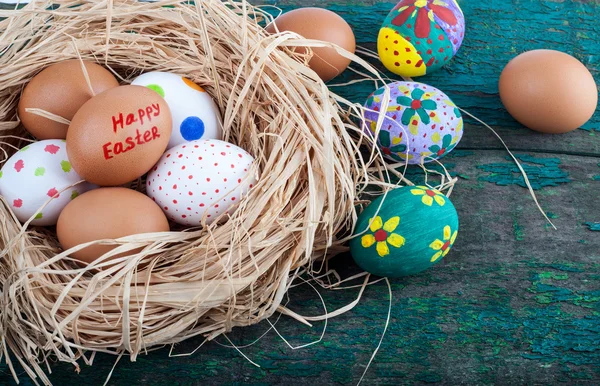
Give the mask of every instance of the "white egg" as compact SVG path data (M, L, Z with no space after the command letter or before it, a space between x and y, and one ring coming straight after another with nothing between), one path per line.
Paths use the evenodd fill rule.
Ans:
M210 224L223 213L230 213L256 181L252 172L253 157L244 150L235 145L219 140L203 140L182 144L167 151L147 176L147 193L163 210L169 219L182 225L197 226L201 224L202 219L206 214L206 222Z
M171 111L173 122L172 132L168 148L176 146L193 140L210 139L222 139L222 123L219 111L211 96L202 88L187 78L172 73L160 72L150 72L137 77L131 84L147 87L155 91L165 99Z
M5 162L0 172L0 195L4 197L19 220L24 223L35 215L35 220L31 221L31 225L46 226L55 225L62 209L73 199L79 195L97 186L84 182L72 187L68 188L82 179L71 166L67 156L65 140L44 140L32 144L21 149ZM40 210L43 205L49 198L53 198L45 208Z

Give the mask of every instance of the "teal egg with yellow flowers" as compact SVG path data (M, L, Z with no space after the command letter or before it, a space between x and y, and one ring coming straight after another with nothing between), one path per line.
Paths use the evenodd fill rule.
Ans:
M457 238L459 225L458 215L451 200L438 190L423 186L415 187L404 187L393 190L375 200L359 215L355 231L355 236L350 243L351 254L358 265L367 272L381 277L402 277L417 274L437 264L450 252Z

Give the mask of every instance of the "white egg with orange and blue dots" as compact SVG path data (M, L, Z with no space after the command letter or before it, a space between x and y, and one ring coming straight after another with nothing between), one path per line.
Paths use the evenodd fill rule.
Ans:
M182 225L195 226L201 225L203 218L208 225L225 213L230 213L256 183L252 167L254 159L249 153L237 146L220 140L201 140L182 144L167 151L147 176L146 192L163 210L169 219Z
M201 87L187 78L175 74L164 72L150 72L141 75L133 81L131 85L145 86L155 91L165 99L171 111L173 123L172 132L168 147L169 148L191 141L205 139L222 139L222 123L219 111L211 96Z
M33 217L32 225L41 226L48 226L55 225L62 210L70 201L83 193L97 186L84 182L71 187L82 179L72 167L67 156L65 140L43 140L24 147L7 160L0 171L0 194L7 202L19 221L24 223ZM52 200L42 209L43 205L52 198Z

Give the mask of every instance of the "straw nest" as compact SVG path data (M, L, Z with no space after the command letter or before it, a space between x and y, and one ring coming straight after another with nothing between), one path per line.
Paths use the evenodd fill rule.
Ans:
M354 225L359 194L368 184L384 180L385 167L375 152L364 158L358 150L362 140L358 124L362 109L333 94L305 64L312 53L302 56L292 53L293 46L324 46L323 42L307 41L292 33L267 35L259 22L270 18L265 12L242 1L201 0L186 5L177 0L146 3L131 1L78 0L53 2L34 2L19 10L0 11L0 63L0 125L3 160L31 139L19 124L16 109L21 90L34 75L51 63L74 58L95 61L112 70L125 83L145 71L155 70L181 73L205 87L219 105L224 117L225 140L240 145L256 157L255 173L260 181L228 221L208 227L120 239L116 253L143 247L143 252L106 264L107 254L92 266L82 268L68 257L70 251L61 251L52 230L20 225L4 199L0 197L1 352L15 374L9 351L15 356L31 377L50 383L43 370L51 356L77 365L79 359L90 361L89 351L130 355L133 361L140 352L200 335L210 340L234 327L254 324L279 311L292 315L280 303L292 280L302 273L310 275L322 269L327 257L338 252ZM341 53L358 63L375 77L376 71L358 58L340 49ZM143 191L144 184L139 182L133 186Z

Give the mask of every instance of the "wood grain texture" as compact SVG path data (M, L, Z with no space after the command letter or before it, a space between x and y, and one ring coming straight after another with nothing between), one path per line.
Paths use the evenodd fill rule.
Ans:
M496 138L481 126L469 125L459 149L443 160L449 172L461 178L451 198L460 215L461 228L457 243L444 262L421 275L392 281L392 317L387 336L363 383L372 385L432 383L453 385L496 384L598 384L600 380L600 205L597 200L600 186L600 123L597 115L585 128L563 136L545 136L522 128L505 113L497 94L497 79L506 62L522 51L543 47L568 51L584 62L599 81L598 57L600 28L596 22L600 5L593 1L506 0L482 1L461 1L467 20L467 35L462 49L447 68L419 80L444 90L460 106L494 125L524 164L542 205L560 230L554 231L537 212L518 172ZM388 289L381 283L368 288L360 304L353 311L329 321L324 341L304 349L291 350L273 331L242 351L262 368L252 366L234 350L219 344L229 344L224 338L204 345L193 356L170 358L167 348L141 357L134 364L123 358L112 375L112 385L273 384L356 384L379 340L388 310ZM347 2L329 7L349 20L361 45L374 49L378 27L394 4L375 1ZM83 365L80 376L70 366L55 364L51 378L57 385L70 384L102 385L114 362L114 357L99 355L91 369ZM312 329L282 316L276 328L294 346L317 340L325 323L315 323ZM301 286L291 291L289 308L306 315L323 314L323 307L311 287ZM270 328L267 322L257 326L235 330L227 336L238 346L250 344ZM353 301L357 291L320 291L329 311ZM359 104L376 88L368 82L335 90ZM332 263L344 277L358 271L349 256L337 257ZM194 338L175 347L174 353L192 352L203 340ZM0 364L0 384L14 384L5 366ZM417 169L409 169L409 178L416 180L422 178ZM294 6L291 0L277 3L285 9ZM296 4L308 5L325 3L297 0ZM23 373L23 385L32 384ZM339 82L351 79L347 73Z

